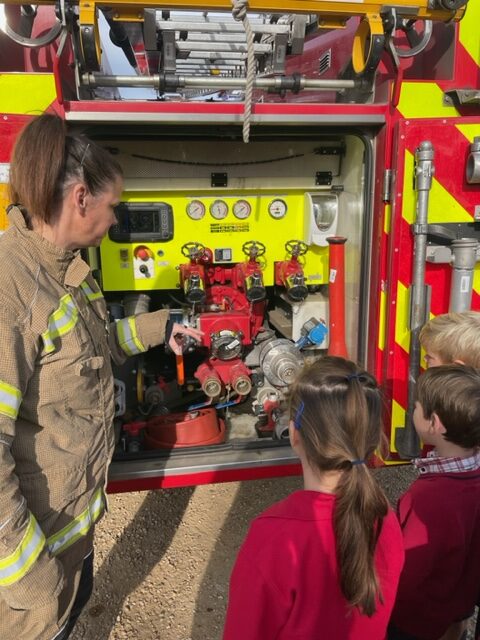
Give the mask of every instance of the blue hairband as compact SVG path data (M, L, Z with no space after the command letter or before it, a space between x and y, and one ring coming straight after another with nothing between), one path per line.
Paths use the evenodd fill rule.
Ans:
M366 464L366 460L364 459L355 459L350 461L352 466L360 465L362 464Z
M296 411L295 416L293 421L294 423L294 427L298 430L300 430L301 426L301 421L305 405L303 401L301 401Z
M346 380L349 381L356 379L356 380L360 380L365 377L361 374L359 373L353 373L355 374L350 374L346 376Z

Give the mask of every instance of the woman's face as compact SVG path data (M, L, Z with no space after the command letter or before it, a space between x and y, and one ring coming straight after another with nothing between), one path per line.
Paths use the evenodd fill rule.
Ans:
M99 194L95 196L88 194L85 198L85 212L78 239L81 243L78 247L84 247L99 246L111 226L116 223L116 219L114 211L115 206L119 204L123 188L123 180L119 178Z

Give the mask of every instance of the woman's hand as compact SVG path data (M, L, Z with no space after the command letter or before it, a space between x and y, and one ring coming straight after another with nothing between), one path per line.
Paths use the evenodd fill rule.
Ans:
M201 343L204 334L202 331L185 326L178 323L174 323L168 340L168 344L172 351L177 355L182 355L184 344L184 337L189 336L199 343Z

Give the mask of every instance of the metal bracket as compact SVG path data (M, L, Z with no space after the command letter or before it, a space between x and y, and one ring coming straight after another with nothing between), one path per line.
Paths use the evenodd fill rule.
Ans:
M228 174L226 173L211 173L211 187L216 188L223 187L227 187L228 185Z
M445 106L475 106L480 105L480 90L466 89L457 89L444 92L443 102Z
M315 173L315 184L318 186L330 186L332 182L332 172L330 171L320 171Z

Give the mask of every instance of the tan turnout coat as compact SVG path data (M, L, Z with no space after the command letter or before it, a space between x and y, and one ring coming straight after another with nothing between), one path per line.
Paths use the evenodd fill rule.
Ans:
M114 387L110 359L120 363L130 356L163 342L167 311L160 311L124 319L109 325L105 301L88 267L79 254L58 248L27 228L21 211L14 206L9 213L11 225L0 240L0 639L5 640L52 640L65 623L72 605L83 559L92 549L94 525L105 509L106 474L113 450Z

